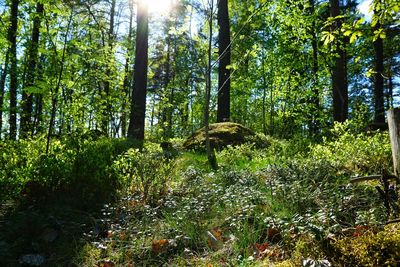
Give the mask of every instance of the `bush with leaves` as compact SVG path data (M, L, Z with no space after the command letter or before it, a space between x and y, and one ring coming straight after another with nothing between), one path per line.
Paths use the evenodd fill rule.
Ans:
M4 141L0 142L0 191L2 192L0 195L0 200L3 200L7 198L13 198L18 197L23 189L25 184L32 178L33 170L37 165L37 160L45 149L43 139L39 138L38 140L21 140L17 142L13 141Z
M309 157L313 160L326 160L340 173L345 173L350 175L381 174L382 170L387 170L391 171L392 162L391 151L389 136L387 132L379 132L372 134L374 135L364 133L358 134L353 133L348 122L344 123L336 123L334 128L332 131L333 138L330 140L324 139L323 143L312 146Z
M72 141L68 139L60 141L56 139L52 140L50 152L45 154L45 138L38 138L34 140L21 140L17 142L9 141L0 143L1 152L0 157L0 188L2 192L0 199L24 197L43 198L47 196L63 193L76 197L82 200L89 201L99 198L105 200L115 194L117 190L122 184L115 175L110 168L115 158L131 147L131 142L124 140L114 140L106 138L100 138L96 140L81 139Z
M174 163L168 161L164 158L162 153L150 147L141 152L137 149L130 149L115 160L112 166L113 171L131 193L140 193L144 202L153 202L165 195L174 170Z
M347 266L400 266L400 224L398 223L386 226L384 230L376 233L367 230L362 232L361 231L355 235L341 239L333 243L333 245L338 255L336 261Z

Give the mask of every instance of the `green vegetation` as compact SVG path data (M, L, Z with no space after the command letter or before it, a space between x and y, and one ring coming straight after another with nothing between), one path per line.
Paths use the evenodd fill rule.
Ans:
M350 175L376 173L391 166L391 156L387 133L353 134L349 124L337 124L329 139L317 144L296 140L280 140L268 137L268 146L261 148L250 142L235 147L230 146L216 153L220 167L217 171L211 171L206 155L201 152L188 152L181 149L182 141L176 140L173 144L178 153L172 158L155 143L146 143L142 152L131 148L132 143L122 140L113 140L106 138L88 139L84 136L52 141L52 151L47 155L43 155L43 141L4 142L2 146L3 156L1 163L2 175L0 181L3 201L0 220L0 254L6 266L15 266L27 259L24 255L43 257L44 266L101 266L134 266L138 265L149 266L262 266L269 263L278 266L300 266L304 260L327 260L336 265L341 263L350 266L394 266L399 264L398 246L399 232L397 223L383 228L389 218L372 181L356 185L349 184Z
M0 178L0 266L88 266L92 267L143 266L400 266L399 244L399 176L400 160L392 159L391 148L396 159L395 126L400 124L399 92L400 70L400 4L397 0L120 0L0 0Z

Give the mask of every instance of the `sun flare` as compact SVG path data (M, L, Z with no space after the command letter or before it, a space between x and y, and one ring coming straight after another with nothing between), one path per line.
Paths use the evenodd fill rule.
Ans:
M148 5L149 13L159 15L167 15L172 8L175 0L142 0L144 3Z

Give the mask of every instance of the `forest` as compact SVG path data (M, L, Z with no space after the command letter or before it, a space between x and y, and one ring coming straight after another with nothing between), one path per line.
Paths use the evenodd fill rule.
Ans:
M298 266L319 267L342 266L400 266L400 86L400 2L395 0L36 0L0 0L0 266L90 266L103 267L126 266Z

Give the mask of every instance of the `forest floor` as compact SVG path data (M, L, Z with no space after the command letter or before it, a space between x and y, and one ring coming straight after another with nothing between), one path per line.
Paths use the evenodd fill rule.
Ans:
M112 173L116 179L121 179L120 186L105 188L113 197L108 199L97 193L78 194L72 190L60 190L55 193L44 192L48 187L33 188L35 184L26 183L21 196L11 201L2 202L0 210L0 257L2 266L250 266L397 266L400 262L400 225L395 223L386 225L387 221L395 215L395 204L389 217L375 187L379 182L369 182L353 185L349 181L350 176L356 174L376 173L381 167L390 168L390 150L386 144L387 134L372 136L348 134L341 134L338 138L318 144L296 141L271 140L267 148L255 148L251 143L217 152L219 170L210 170L205 154L178 150L173 158L166 159L154 144L149 144L145 154L131 149L114 158L111 165L105 166L102 179L109 179ZM80 172L85 172L85 166L81 166Z

